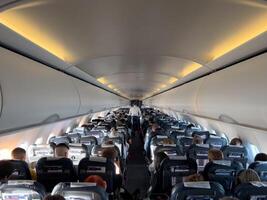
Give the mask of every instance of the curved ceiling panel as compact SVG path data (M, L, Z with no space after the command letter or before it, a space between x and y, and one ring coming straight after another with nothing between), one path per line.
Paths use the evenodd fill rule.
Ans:
M37 45L64 61L80 69L106 85L110 82L115 82L122 86L127 96L134 98L137 90L141 92L138 96L144 97L156 90L153 83L157 80L157 74L165 74L170 76L175 84L183 83L194 72L214 70L204 66L213 66L210 64L245 43L249 41L267 30L266 20L267 16L267 9L266 2L262 0L204 0L200 1L192 0L171 0L167 2L162 0L114 0L110 1L100 0L95 1L89 0L77 0L73 1L61 0L40 0L30 1L26 0L19 2L18 6L9 7L0 14L0 19L3 24ZM139 80L138 74L143 73L146 79L141 85L140 81L125 83L124 79L119 77L108 80L111 75L119 73L132 73L130 80ZM166 89L174 85L166 83L164 78L161 84L167 84Z

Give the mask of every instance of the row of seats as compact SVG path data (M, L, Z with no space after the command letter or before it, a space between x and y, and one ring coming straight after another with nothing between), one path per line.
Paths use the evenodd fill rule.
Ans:
M12 177L9 177L9 181L1 184L0 188L2 199L43 199L45 192L52 192L52 194L62 194L67 199L88 199L105 200L115 195L121 185L123 173L125 166L125 160L127 156L127 141L129 137L127 125L117 127L117 132L116 137L110 134L109 129L116 124L116 116L114 120L98 119L61 136L54 136L49 139L49 144L36 145L36 144L31 145L28 150L28 158L31 163L36 163L37 182L33 181L24 181L31 179L31 174L27 163L20 160L12 160L6 161L12 165ZM97 175L107 182L106 192L98 186L82 182L91 175ZM54 148L62 144L69 146L69 158L61 157L54 157ZM115 149L117 158L120 162L120 166L115 164L116 160L106 157L102 157L103 152L108 149Z
M168 116L163 115L157 118L157 122L162 127L150 139L149 149L151 153L151 160L156 163L160 161L158 168L152 176L151 186L149 191L150 197L157 198L161 195L170 195L171 199L218 199L226 195L235 196L241 199L267 199L267 192L265 184L262 182L241 184L235 187L235 182L236 178L248 165L247 151L244 146L236 145L229 145L226 139L209 133L187 123L174 120ZM254 162L248 168L256 170L262 181L266 181L267 162ZM222 150L224 156L224 160L216 160L209 163L208 156L209 149L218 149ZM206 176L206 181L185 183L184 177L195 174L199 172ZM193 144L194 136L202 137L204 144ZM162 141L169 140L167 144Z

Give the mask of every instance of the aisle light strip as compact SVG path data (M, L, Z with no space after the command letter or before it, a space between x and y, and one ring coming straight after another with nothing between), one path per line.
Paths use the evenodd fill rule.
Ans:
M215 60L229 52L246 43L267 31L267 25L266 21L267 17L267 13L266 12L263 14L259 14L259 17L255 16L253 20L254 21L247 22L244 26L239 28L237 33L234 34L225 39L223 39L221 44L216 45L214 49L212 50L211 55L214 58L211 60Z
M0 23L18 34L36 45L47 51L65 62L68 58L69 61L71 58L70 54L68 54L63 46L59 44L57 40L56 39L52 39L52 37L45 33L42 29L30 24L30 22L25 20L24 22L20 16L16 16L16 15L9 12L5 12L0 14Z
M184 77L188 75L202 67L203 66L197 63L192 63L194 64L189 65L182 70L180 74L181 77Z

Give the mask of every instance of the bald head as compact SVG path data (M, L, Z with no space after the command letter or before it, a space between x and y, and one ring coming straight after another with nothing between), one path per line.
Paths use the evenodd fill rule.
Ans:
M55 147L55 151L54 154L55 152L55 157L66 157L67 159L68 155L69 147L65 144L60 144Z

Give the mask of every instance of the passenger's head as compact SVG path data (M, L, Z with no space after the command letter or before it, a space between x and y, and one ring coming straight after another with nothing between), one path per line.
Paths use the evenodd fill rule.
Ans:
M230 145L232 145L241 146L243 143L241 139L239 138L234 138L230 141Z
M195 144L203 144L203 140L199 135L195 135L194 134L192 143Z
M59 195L49 195L51 194L47 195L44 199L45 200L65 200L65 198L63 196Z
M55 146L55 152L54 150L55 157L66 157L67 159L68 155L69 147L68 145L64 143L61 143Z
M13 172L13 167L11 163L12 162L10 162L6 160L1 160L0 163L0 180L5 180L9 178L9 177Z
M107 187L107 182L102 179L103 178L97 175L92 175L88 177L83 181L85 182L92 183L96 183L96 185L104 189L105 191Z
M110 131L112 134L116 134L117 129L116 128L114 125L113 127L111 127Z
M163 145L174 144L174 141L172 139L168 138L164 138L162 141L162 143Z
M154 132L161 127L156 123L153 123L151 128L152 130L152 132Z
M209 161L218 160L222 160L224 158L223 153L221 150L217 149L210 149L208 152L208 157Z
M263 153L259 153L255 156L254 160L255 162L258 161L267 161L267 154Z
M26 150L22 148L18 147L16 147L16 148L12 150L11 155L12 159L16 160L20 160L25 161L26 159Z
M204 181L204 178L202 174L197 173L195 174L194 174L187 176L183 178L184 182L193 182Z
M248 170L241 171L238 175L236 179L236 184L238 185L244 183L248 183L252 181L260 181L260 178L256 171L255 171L252 169L246 169Z
M118 153L115 148L116 147L106 147L108 148L104 148L101 155L103 157L108 158L115 161L118 159Z
M159 152L155 155L154 166L155 166L155 170L158 170L160 167L161 162L166 158L168 158L168 156L163 152Z

